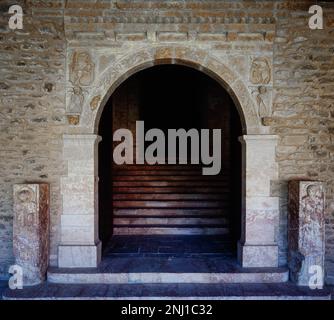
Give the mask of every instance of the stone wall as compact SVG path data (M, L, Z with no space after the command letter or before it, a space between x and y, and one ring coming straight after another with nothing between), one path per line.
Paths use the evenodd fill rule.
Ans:
M328 274L334 275L334 169L333 165L334 155L334 93L334 36L334 7L333 3L320 3L324 11L324 30L311 30L306 27L310 16L308 12L308 5L301 5L298 10L289 11L289 5L277 12L277 27L274 50L274 96L272 117L264 119L264 123L271 126L272 133L280 136L279 145L277 151L277 160L279 163L280 177L281 225L280 239L281 249L281 261L285 263L286 255L285 249L287 239L286 235L287 211L287 180L296 178L311 179L325 181L326 191L326 269Z
M111 67L122 68L122 57L146 50L149 54L158 45L183 47L189 50L201 49L228 65L242 80L257 107L255 113L262 118L264 130L280 136L277 158L280 172L280 183L273 183L272 192L281 199L280 228L280 265L286 264L287 180L296 177L325 180L327 188L326 234L327 240L326 264L328 273L334 276L334 205L333 128L334 102L333 89L334 44L333 29L334 4L329 3L323 4L325 16L325 29L313 31L307 27L308 9L312 1L191 1L175 1L43 0L1 1L0 36L0 250L0 273L5 274L12 259L13 184L27 182L49 182L51 187L51 250L50 265L57 265L57 247L60 237L59 230L62 207L60 192L60 177L66 174L67 168L62 158L62 133L87 133L87 125L82 119L93 119L89 112L95 111L104 97L94 94L100 84L96 80ZM8 6L15 3L24 6L24 29L20 31L8 31ZM78 73L83 63L85 72ZM164 52L160 50L159 57L163 58ZM88 112L83 106L88 105Z
M0 274L7 274L9 265L13 260L12 234L13 212L13 187L14 183L35 182L49 182L51 187L51 260L55 260L58 240L58 228L61 209L59 186L60 175L65 171L62 160L62 134L65 123L65 87L65 48L63 20L63 1L1 1L0 11L0 109ZM13 4L21 4L24 11L24 29L15 31L8 30L8 7Z

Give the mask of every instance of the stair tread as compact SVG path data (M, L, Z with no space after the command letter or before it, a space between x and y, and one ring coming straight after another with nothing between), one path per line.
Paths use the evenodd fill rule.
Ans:
M219 200L228 197L228 194L186 194L170 193L172 194L157 193L153 194L149 193L144 194L138 193L117 193L112 196L113 200L163 200L167 201L172 200L172 201L183 200L200 200L204 201L211 200Z
M190 219L189 221L192 219L201 220L199 219L214 220L220 220L218 219L226 220L226 217L222 216L176 216L178 217L172 216L162 216L164 217L158 216L142 216L138 215L138 216L135 215L121 216L118 215L114 216L114 219L127 219L125 220L134 219L157 219L155 220L162 219L174 219L172 220L179 219L177 220L184 219Z
M154 181L148 181L143 180L141 181L113 181L112 185L115 187L122 187L120 186L127 187L136 187L145 186L160 187L158 186L165 187L177 186L180 187L209 187L213 188L218 186L219 187L228 186L228 182L224 181L188 181L171 181L173 180L167 181L160 181L162 180Z
M129 181L133 182L140 181L183 181L187 182L192 181L214 181L229 182L229 177L215 176L214 177L208 176L200 176L194 175L196 176L176 175L134 175L136 176L130 175L114 175L113 180L114 181Z
M138 224L128 225L114 224L114 228L146 228L144 227L151 228L198 228L204 226L204 225L199 226L198 224L193 225L189 224L178 224L180 225L175 224L171 225L165 224L150 224L142 225ZM205 227L210 228L226 228L229 226L227 225L207 224L206 223Z
M164 187L160 186L158 187L136 186L138 187L132 186L126 186L128 187L123 186L117 187L112 187L113 193L122 193L126 194L131 193L139 193L143 194L147 193L150 194L154 193L165 194L175 193L184 194L191 194L195 192L207 194L225 194L230 192L228 188L220 187L205 187L201 186L189 188L190 187L176 186Z
M215 235L229 233L229 218L230 176L228 168L224 167L220 174L215 176L202 176L203 165L160 164L154 165L143 164L139 165L113 166L113 177L112 188L113 222L114 234L119 235L133 234L172 235L210 234Z
M173 216L186 215L184 216L191 215L200 215L207 214L204 212L208 212L212 215L222 215L229 214L229 211L224 210L221 208L204 208L200 209L188 208L115 208L113 212L114 216L120 215L135 215L139 214L140 215L151 215L154 213L155 216L160 216L169 215Z
M5 289L4 296L5 299L68 299L72 298L85 300L90 299L125 299L129 298L142 299L210 299L256 299L260 300L269 299L310 299L318 299L331 300L331 293L329 288L313 290L307 287L301 287L290 282L278 283L267 283L263 284L255 283L177 283L144 284L142 283L112 284L105 284L103 283L91 285L92 284L64 284L45 282L42 284L31 287L25 287L21 290L15 290ZM48 272L55 274L60 274L65 270L56 269L52 269ZM282 272L279 270L273 270L272 272Z

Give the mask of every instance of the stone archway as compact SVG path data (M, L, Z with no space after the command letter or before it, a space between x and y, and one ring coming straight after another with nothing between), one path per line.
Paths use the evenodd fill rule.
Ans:
M119 84L135 73L139 71L158 64L178 64L188 66L203 72L213 78L219 83L229 92L237 107L242 121L244 134L264 134L268 133L268 127L261 126L261 121L257 115L256 106L253 98L243 80L223 62L203 50L180 46L159 46L149 49L145 49L133 52L112 64L99 76L91 86L92 90L89 94L83 107L83 111L81 116L79 130L88 134L96 134L100 117L105 104Z
M101 243L98 237L98 144L100 137L96 135L99 121L104 105L118 85L130 76L138 71L157 64L181 64L195 68L207 74L216 80L229 92L237 107L242 121L244 136L240 138L242 145L243 166L242 171L243 178L242 197L242 235L239 245L239 260L244 267L278 267L278 250L276 233L278 229L278 197L271 197L271 181L278 179L278 168L275 160L276 136L268 134L268 127L263 127L256 111L256 106L248 89L241 78L223 63L203 50L186 47L175 46L159 47L148 49L139 50L130 54L109 66L94 82L83 109L79 125L68 134L64 135L63 155L68 165L67 176L63 177L61 183L61 189L63 200L63 212L61 218L61 240L58 253L58 267L96 267L101 258Z

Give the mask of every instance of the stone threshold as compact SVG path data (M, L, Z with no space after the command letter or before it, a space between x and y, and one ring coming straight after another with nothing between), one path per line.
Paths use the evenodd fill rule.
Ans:
M282 268L265 268L262 270L259 268L254 270L246 269L244 271L226 272L223 273L211 272L184 273L180 272L121 272L117 273L103 272L95 272L91 269L61 269L53 268L48 270L47 278L50 283L67 284L176 284L185 284L189 283L194 284L241 283L283 283L288 281L289 277L288 269Z
M320 290L312 290L307 287L300 287L289 282L277 284L181 284L118 284L114 285L102 284L58 284L47 282L37 286L27 287L22 290L13 290L7 289L3 295L3 300L330 300L331 296L330 292L327 288Z

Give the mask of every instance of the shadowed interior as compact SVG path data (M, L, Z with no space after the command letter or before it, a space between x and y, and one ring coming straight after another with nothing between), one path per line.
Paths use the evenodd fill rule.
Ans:
M240 118L231 98L224 88L205 74L189 67L174 65L160 65L141 71L124 81L115 91L105 106L100 122L99 135L103 136L99 148L99 236L103 243L105 255L115 254L166 257L172 255L226 254L235 252L236 242L240 239L241 193L241 147L237 137L241 135ZM113 132L120 128L131 129L135 138L135 124L138 119L144 121L146 130L157 127L165 132L169 129L213 129L222 128L222 152L221 157L222 169L218 176L202 176L201 165L117 165L113 164L112 153L116 144L112 139ZM171 237L176 241L165 241Z

